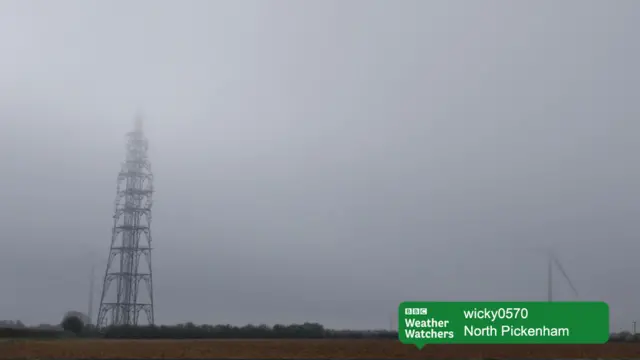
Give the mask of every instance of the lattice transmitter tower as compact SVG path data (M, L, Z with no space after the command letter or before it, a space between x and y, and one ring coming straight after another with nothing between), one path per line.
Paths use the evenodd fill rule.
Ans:
M148 142L143 133L142 120L137 118L134 131L127 134L127 154L118 177L118 181L112 237L107 265L104 278L99 310L96 324L100 329L110 325L137 325L140 312L146 313L147 324L154 324L154 318L151 255L151 233L150 229L153 186L153 177L147 155ZM146 292L139 290L141 282L145 284Z

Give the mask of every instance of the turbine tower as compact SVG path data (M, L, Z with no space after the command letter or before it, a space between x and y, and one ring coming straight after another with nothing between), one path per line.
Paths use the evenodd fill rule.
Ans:
M112 325L138 325L138 319L141 311L145 312L148 324L154 324L153 294L151 256L151 233L150 229L153 186L153 177L147 155L148 143L143 133L142 120L138 115L133 131L127 134L126 159L118 176L116 200L111 242L104 278L96 326L102 328ZM141 281L145 283L146 292L139 293ZM144 257L144 263L139 261Z
M578 293L576 289L570 279L560 262L557 258L553 253L554 252L549 251L548 254L548 301L551 302L553 301L553 273L554 265L561 273L568 283L573 292L576 298L578 297Z
M94 294L95 284L94 286L95 278L95 264L91 269L90 278L88 306L88 314L87 312L89 324L92 324L93 320L93 312L94 298Z

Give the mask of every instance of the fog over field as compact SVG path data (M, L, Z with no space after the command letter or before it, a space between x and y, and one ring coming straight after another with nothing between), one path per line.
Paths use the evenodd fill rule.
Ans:
M58 323L67 310L87 311L90 267L96 265L96 278L104 273L111 232L117 172L125 154L124 134L132 129L136 113L143 114L156 188L153 217L155 314L157 323L283 323L315 321L337 328L388 328L399 302L406 300L547 300L546 258L540 250L552 247L584 300L606 300L611 306L612 330L630 329L632 320L640 320L640 176L640 42L640 2L571 0L475 1L371 0L167 1L3 0L0 4L0 195L0 287L0 319L19 319L28 324ZM559 272L554 277L554 300L576 299Z

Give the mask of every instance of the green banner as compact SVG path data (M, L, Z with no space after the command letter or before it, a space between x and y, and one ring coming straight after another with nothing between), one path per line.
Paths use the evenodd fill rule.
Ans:
M609 336L609 306L603 302L402 302L399 307L399 319L398 326L399 340L405 344L415 344L419 349L428 344L598 344L607 343Z

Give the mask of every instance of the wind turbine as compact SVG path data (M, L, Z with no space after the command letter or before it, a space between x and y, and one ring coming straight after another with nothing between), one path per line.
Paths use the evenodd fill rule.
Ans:
M551 302L553 301L553 271L554 265L561 273L571 288L576 298L579 297L578 293L576 289L562 265L558 259L553 253L552 251L548 251L547 255L548 257L548 301Z

